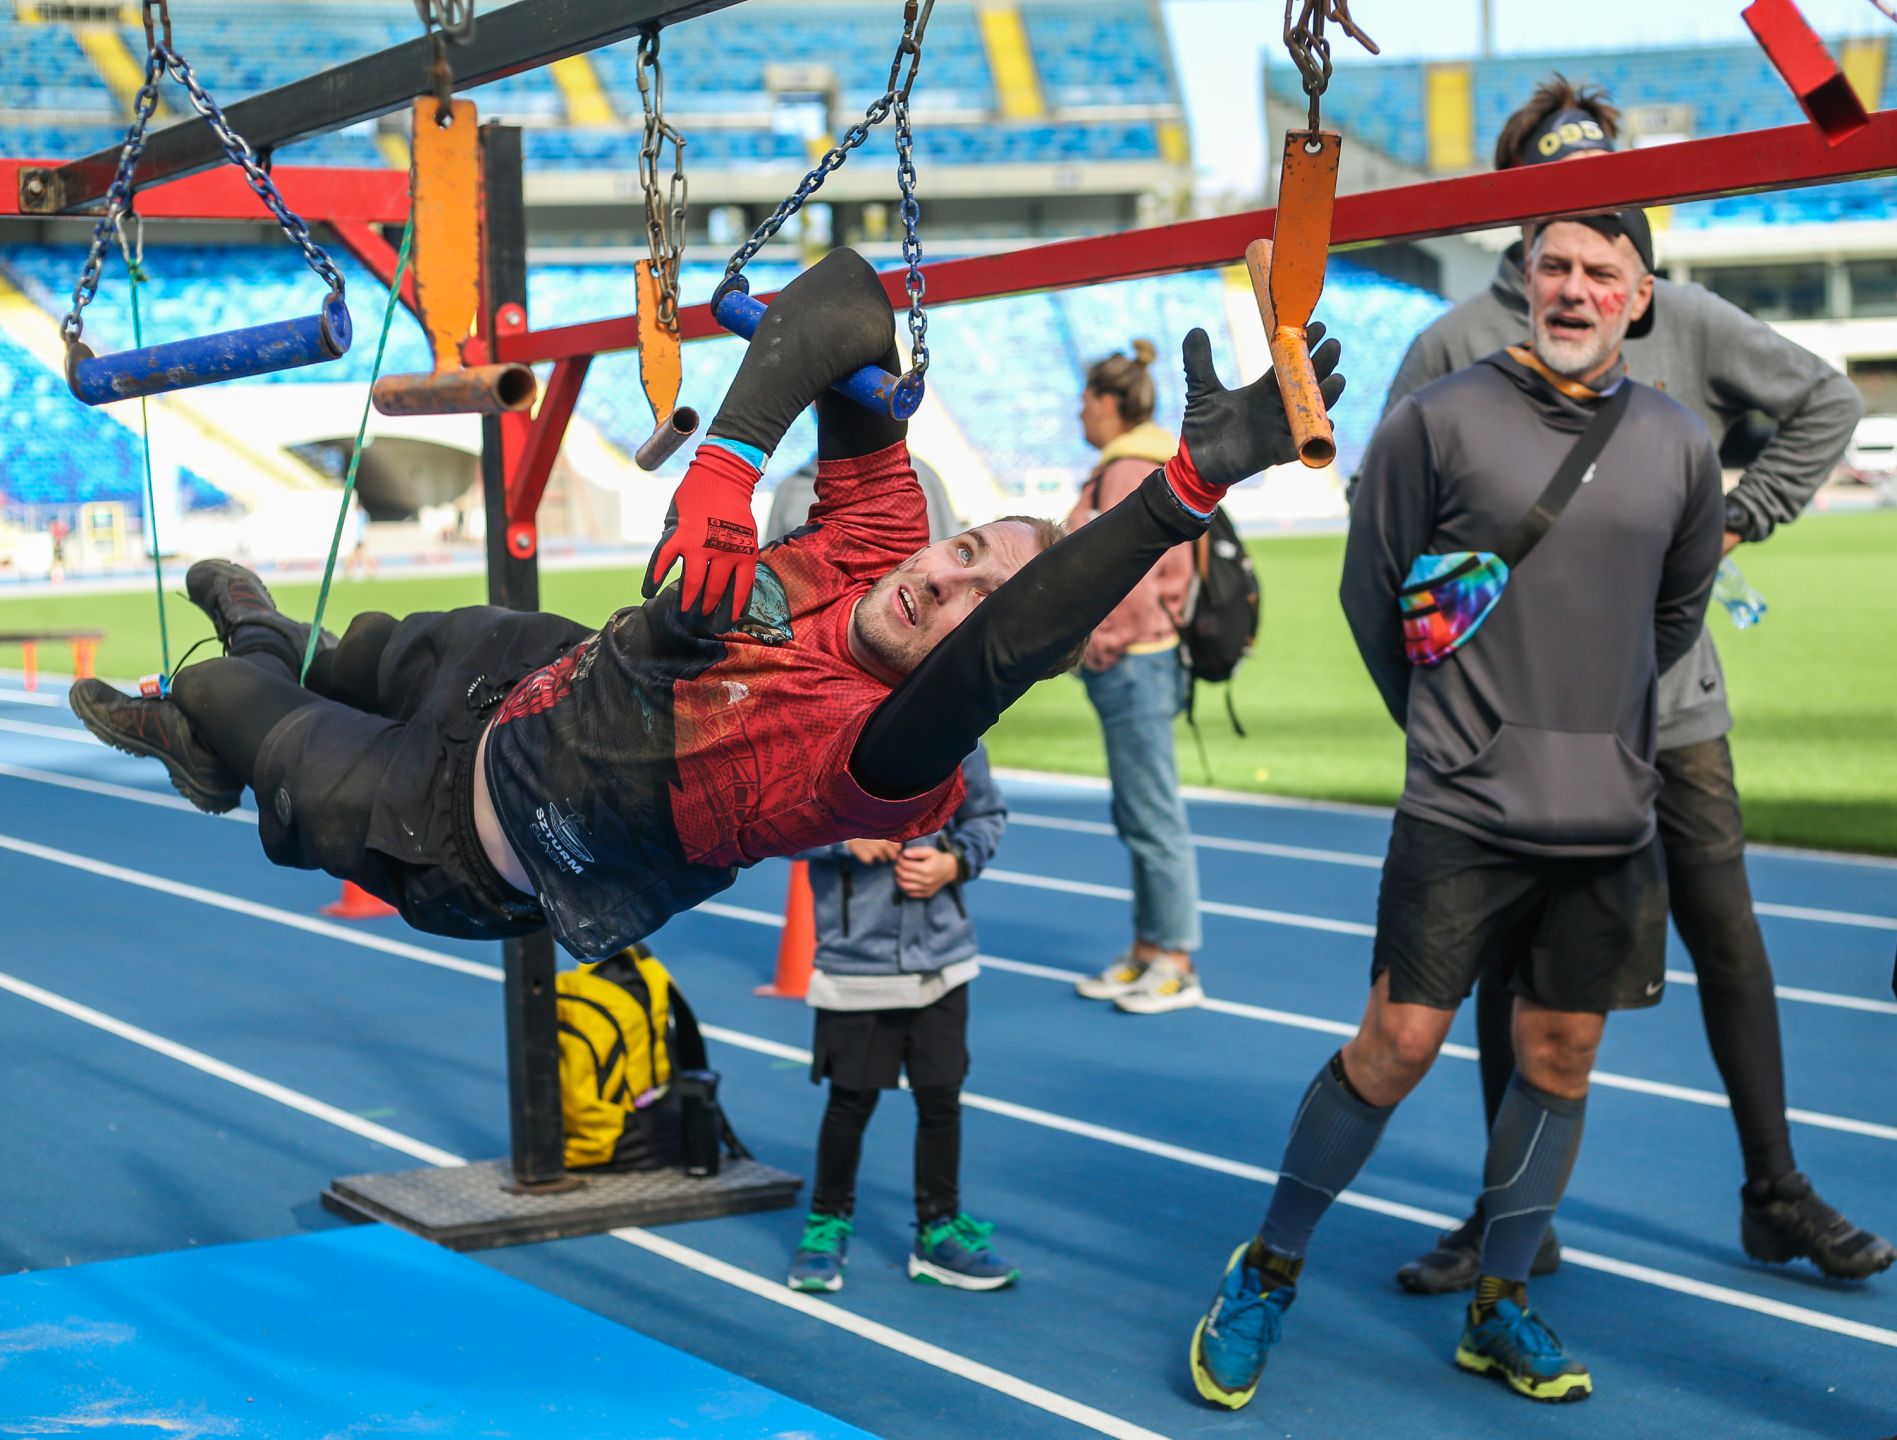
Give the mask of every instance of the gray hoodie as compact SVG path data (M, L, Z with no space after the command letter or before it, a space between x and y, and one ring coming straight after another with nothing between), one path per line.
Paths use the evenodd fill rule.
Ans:
M1719 462L1706 428L1689 410L1654 389L1636 384L1627 410L1585 484L1514 575L1491 613L1470 639L1436 666L1412 666L1406 658L1396 595L1418 554L1494 549L1537 499L1590 417L1591 407L1562 396L1533 371L1502 352L1425 387L1393 407L1371 442L1352 509L1340 598L1361 654L1392 715L1406 729L1407 774L1399 809L1509 850L1552 856L1616 855L1638 849L1654 835L1657 675L1690 650L1702 629L1722 536Z
M1657 280L1655 287L1655 323L1649 335L1624 342L1623 353L1630 377L1669 394L1701 418L1717 440L1748 411L1763 411L1778 423L1777 433L1745 471L1729 500L1747 516L1743 531L1750 540L1764 540L1778 524L1796 519L1838 462L1864 409L1853 383L1822 360L1698 285ZM1490 287L1441 316L1413 340L1386 399L1385 418L1405 396L1485 355L1528 338L1529 316L1519 242L1501 256ZM1659 691L1660 749L1671 749L1724 735L1732 727L1717 653L1708 630L1679 664L1664 671Z

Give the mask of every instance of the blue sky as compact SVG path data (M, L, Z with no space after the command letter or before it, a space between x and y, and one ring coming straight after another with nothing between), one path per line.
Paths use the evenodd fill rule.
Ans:
M1281 57L1283 9L1275 0L1162 0L1186 102L1204 192L1252 196L1259 186L1266 150L1258 79L1265 54ZM1752 43L1736 0L1587 0L1587 4L1559 5L1543 0L1492 0L1496 50L1513 53L1554 52L1689 43ZM1352 0L1351 13L1392 60L1470 56L1479 44L1479 0ZM1869 0L1800 0L1800 10L1827 37L1897 31ZM1356 52L1356 45L1339 35L1335 53Z

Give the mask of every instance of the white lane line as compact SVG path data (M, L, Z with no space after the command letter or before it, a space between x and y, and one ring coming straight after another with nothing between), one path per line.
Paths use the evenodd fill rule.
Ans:
M51 708L64 708L67 703L63 696L35 692L0 690L0 703L4 703Z
M1383 857L1379 855L1200 835L1195 833L1188 837L1193 845L1200 848L1310 861L1376 870L1382 869ZM1040 815L1009 809L1008 825L1118 838L1116 828L1110 823Z
M1383 859L1374 855L1197 835L1187 837L1195 847L1348 866L1381 871ZM1754 901L1755 912L1760 915L1852 927L1897 931L1897 918L1835 910ZM1033 815L1010 810L1009 825L1118 838L1116 828L1108 823ZM1131 892L1096 886L1074 892L1106 898L1130 897ZM1043 881L1053 889L1079 882ZM1280 918L1272 923L1293 923ZM1014 883L1030 883L1025 879L1016 879ZM1258 912L1277 916L1283 912ZM1258 918L1250 914L1239 918ZM1316 917L1297 917L1308 921Z
M1346 1038L1356 1035L1356 1024L1242 1003L1207 998L1201 1007L1209 1012ZM1730 1109L1730 1099L1722 1093L1596 1070L1590 1074L1590 1083L1600 1087L1679 1101L1710 1108ZM1897 1142L1897 1127L1788 1106L1786 1118L1819 1128ZM983 953L978 957L982 964L1005 972L1070 984L1086 977L1080 972L1012 960ZM1480 1058L1477 1048L1446 1042L1439 1053L1444 1057L1473 1062Z
M1690 1295L1897 1348L1897 1333L1661 1271L1576 1251L1576 1263ZM970 1107L1199 1168L1273 1185L1278 1177L1274 1171L998 1099L965 1093L963 1099ZM324 925L322 931L350 944L498 982L503 978L499 967L478 964L411 946L393 945L376 937ZM1454 1217L1348 1190L1339 1196L1339 1203L1442 1230L1457 1222ZM811 1057L807 1050L720 1027L705 1026L705 1033L718 1041L758 1053L808 1064ZM37 846L29 847L0 835L0 848L13 848L113 878L129 878L136 873ZM226 906L264 918L300 922L305 918L239 901ZM172 888L169 881L150 886L190 899L211 894L193 887ZM17 981L11 988L26 998L48 993ZM351 1124L372 1124L347 1115ZM1655 1094L1676 1088L1655 1086Z
M652 1232L636 1229L622 1229L609 1232L616 1239L876 1344L1092 1430L1122 1440L1166 1440L1155 1432L888 1326L789 1289L782 1281L763 1277Z
M82 744L99 745L98 741L85 730L69 726L52 726L33 722L0 718L0 730L32 736L38 738L48 738Z
M1880 1000L1789 986L1775 986L1775 994L1778 999L1870 1013L1897 1015L1897 1002ZM1665 972L1667 980L1676 984L1698 987L1699 982L1697 973L1670 969Z
M1298 928L1362 937L1375 936L1375 926L1329 918L1202 900L1198 907L1201 912ZM1004 884L1130 903L1133 894L1129 888L1051 878L991 867L982 871L982 880Z
M432 1165L456 1166L468 1163L452 1153L414 1139L262 1077L1 971L0 989L128 1041L205 1074Z
M1897 932L1897 918L1816 908L1795 906L1754 901L1754 910L1759 915Z
M780 1304L903 1355L1118 1440L1166 1440L1161 1435L1113 1415L888 1326L789 1290L780 1280L769 1280L682 1244L635 1229L609 1231L614 1238L749 1293ZM0 971L1 989L299 1112L437 1167L466 1166L466 1158L354 1115L319 1100Z
M1897 1331L1859 1322L1580 1249L1562 1245L1562 1261L1689 1296L1897 1349ZM1136 1135L1030 1107L965 1092L961 1100L967 1107L1202 1170L1267 1185L1276 1185L1280 1175L1271 1169ZM1456 1217L1346 1189L1338 1195L1335 1203L1442 1231L1460 1223ZM810 1052L774 1042L758 1042L743 1033L707 1026L704 1034L720 1042L785 1059L810 1062Z
M501 968L294 912L252 902L0 834L1 848L169 895L429 965L495 981L502 979ZM1729 1111L1731 1101L1722 1093L1596 1070L1590 1082L1601 1087ZM1207 999L1204 1008L1215 1013L1347 1038L1356 1032L1353 1024L1235 1002ZM1817 1128L1897 1142L1897 1127L1795 1107L1787 1107L1787 1119ZM1083 977L1079 973L984 955L981 960L997 969L1070 983ZM744 922L782 928L782 917L743 907L707 902L699 910ZM1480 1058L1475 1048L1448 1042L1440 1053L1445 1057L1472 1062Z
M1391 807L1348 802L1331 801L1232 791L1200 786L1180 786L1180 793L1189 799L1238 807L1277 809L1349 815L1387 820L1395 813ZM1747 851L1779 858L1823 864L1839 864L1897 870L1897 858L1855 852L1748 843ZM1109 793L1111 784L1104 778L996 766L994 773L999 778L1099 794Z
M181 796L161 794L143 789L0 762L0 775L111 798L152 805L193 814L205 814ZM212 818L256 824L257 812L240 808Z

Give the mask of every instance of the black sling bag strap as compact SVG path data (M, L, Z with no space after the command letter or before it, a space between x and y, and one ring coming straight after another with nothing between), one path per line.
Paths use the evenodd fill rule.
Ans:
M1590 473L1632 400L1633 382L1625 379L1600 405L1530 510L1518 521L1494 552L1513 571L1549 531Z

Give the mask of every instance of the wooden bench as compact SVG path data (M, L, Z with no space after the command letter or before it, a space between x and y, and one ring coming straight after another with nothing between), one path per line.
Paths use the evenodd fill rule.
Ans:
M103 630L47 629L35 631L0 632L0 645L20 645L22 652L25 689L33 692L37 687L37 646L42 643L71 643L75 678L92 678L96 646L107 637Z

